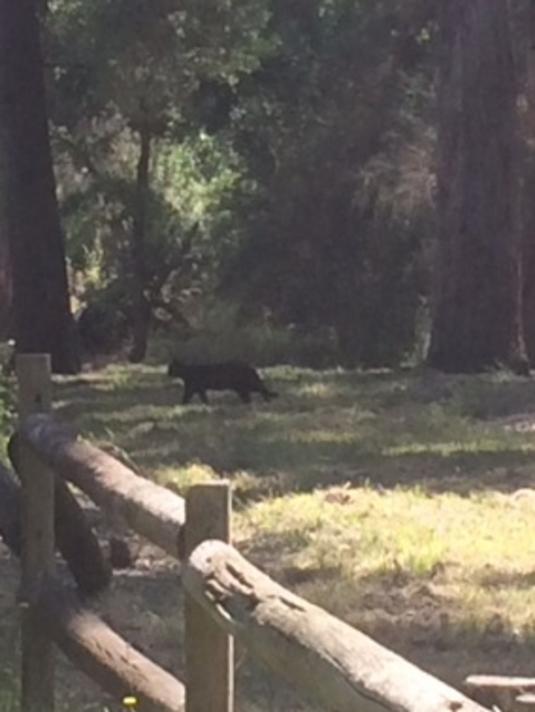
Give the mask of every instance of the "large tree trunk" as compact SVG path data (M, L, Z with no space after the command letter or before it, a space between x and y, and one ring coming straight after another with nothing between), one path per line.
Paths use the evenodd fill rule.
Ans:
M5 340L10 336L11 328L12 287L8 240L7 233L7 203L5 162L2 158L2 145L5 146L3 136L0 134L0 340Z
M5 340L11 335L12 329L12 291L11 268L7 238L6 232L2 225L2 221L0 217L0 340Z
M137 363L142 361L146 354L150 326L151 306L145 294L148 280L146 261L146 236L147 212L149 193L149 176L151 145L151 134L146 127L142 126L140 133L140 153L138 161L136 181L136 202L132 233L132 246L134 281L134 308L132 325L133 329L133 341L130 356L130 361Z
M434 318L429 359L430 365L449 372L476 372L499 365L505 365L524 373L527 369L523 333L521 298L521 234L519 202L518 137L516 114L516 96L507 4L507 0L441 0L442 55L439 94L439 243Z
M7 229L7 211L8 207L7 196L7 148L8 142L6 122L2 121L0 116L0 339L6 339L9 333L12 297L11 284L11 275ZM4 96L6 89L6 74L4 65L0 61L0 97Z
M0 64L2 75L0 83L0 119L4 139L0 145L5 169L5 222L13 273L14 330L17 352L50 352L54 372L73 373L80 369L74 324L70 311L63 240L59 218L47 123L43 69L39 30L34 0L0 0Z
M531 148L535 139L535 3L530 0L525 9L525 13L520 16L522 37L525 41L525 60L526 64L525 87L525 93L527 100L527 111L523 112L523 129L526 153L528 158L527 163L524 191L524 240L523 273L524 282L523 301L526 346L530 362L535 362L535 208L533 204L533 198L535 194L535 154ZM528 34L524 35L526 25L529 29Z

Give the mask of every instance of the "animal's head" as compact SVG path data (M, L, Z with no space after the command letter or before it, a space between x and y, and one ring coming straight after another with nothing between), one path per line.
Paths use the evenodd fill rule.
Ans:
M173 359L170 363L168 369L168 376L172 378L182 378L184 371L185 366L182 362L177 359Z

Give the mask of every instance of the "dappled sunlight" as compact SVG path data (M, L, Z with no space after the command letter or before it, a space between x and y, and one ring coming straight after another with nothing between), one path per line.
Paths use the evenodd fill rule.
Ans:
M440 670L444 659L454 649L456 662L475 654L489 661L488 648L501 652L499 671L504 672L503 651L515 648L515 671L519 671L535 645L535 572L533 432L509 425L531 420L523 383L513 378L501 379L493 375L470 378L411 372L315 371L284 366L264 370L267 381L281 395L273 401L242 405L233 393L209 394L210 403L182 405L182 385L166 380L162 368L116 366L88 380L56 382L56 413L64 420L140 472L183 497L191 485L224 477L232 482L234 503L233 526L235 543L244 554L279 582L420 664ZM143 614L143 620L165 649L172 647L177 621L168 626ZM522 407L520 421L514 408L517 398ZM157 598L161 589L155 584L150 595ZM142 597L135 604L141 618ZM125 574L120 586L130 585Z
M328 399L340 394L341 388L332 383L316 382L318 383L303 384L294 389L297 396L312 397L322 399Z
M339 443L352 444L357 442L361 439L353 432L335 432L327 430L307 430L301 432L289 433L286 437L279 435L274 435L269 439L265 439L266 442L278 440L282 442L284 440L290 443L332 443L334 444Z
M281 396L270 403L255 400L250 406L238 403L233 393L211 394L209 404L181 405L182 387L166 380L163 367L113 365L95 374L84 374L83 379L62 379L56 383L56 413L76 426L82 433L104 445L108 441L128 453L144 472L151 473L163 468L181 468L194 461L234 479L241 473L248 472L247 496L253 499L265 495L268 480L274 492L306 490L339 482L377 482L386 486L419 481L438 489L451 487L464 493L484 486L514 489L531 481L530 457L535 445L532 433L507 430L500 419L483 421L466 413L466 402L474 403L475 394L480 394L486 411L503 410L503 402L512 403L516 396L523 398L522 384L517 380L483 376L473 379L415 372L314 371L283 366L265 370L266 377Z
M454 441L450 442L420 443L411 443L383 448L382 454L391 457L420 454L437 454L444 457L448 457L461 454L474 453L482 454L489 453L498 453L510 450L510 443L504 440L494 439L476 439L465 442ZM516 449L517 453L529 453L535 451L535 441L532 443L520 443Z
M441 636L446 624L450 636L464 635L467 630L477 637L507 633L520 638L532 635L535 624L535 541L533 537L534 501L491 494L468 498L450 494L432 496L417 488L379 492L369 488L333 487L322 491L283 497L254 504L237 517L237 537L240 547L254 560L285 579L286 573L299 593L358 626L370 625L369 613L376 609L390 612L392 631L397 623L410 622L425 611L431 616L427 636ZM328 571L330 584L319 574Z
M153 475L154 481L169 488L176 493L184 496L190 486L213 481L218 478L217 473L207 465L198 463L191 463L182 467L162 467L154 470Z

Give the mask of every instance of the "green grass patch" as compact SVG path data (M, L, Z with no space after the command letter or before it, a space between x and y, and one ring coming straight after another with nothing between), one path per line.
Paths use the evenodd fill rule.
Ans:
M474 377L455 377L417 371L350 372L337 369L319 371L282 366L266 369L262 374L280 396L277 400L243 405L233 393L210 394L210 405L181 405L181 386L166 377L164 365L139 367L115 366L74 379L58 379L56 394L58 416L76 424L84 434L134 465L138 470L182 495L191 484L223 476L232 480L235 499L234 529L237 545L249 557L290 589L325 607L446 678L456 681L459 651L470 651L474 669L493 671L493 661L500 660L499 672L529 673L528 659L535 644L535 498L533 494L535 435L535 382L498 373ZM488 651L508 651L495 658Z

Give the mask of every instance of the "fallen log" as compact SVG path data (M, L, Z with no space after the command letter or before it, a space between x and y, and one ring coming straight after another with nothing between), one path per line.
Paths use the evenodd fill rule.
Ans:
M118 516L124 519L131 528L173 556L180 558L183 554L183 528L185 520L185 507L184 500L170 491L140 476L111 456L80 438L70 429L54 420L49 414L34 414L25 419L13 437L30 447L38 457L58 475L73 483L109 514L112 520Z
M386 712L481 712L486 709L323 610L292 594L253 566L228 544L214 540L201 543L189 557L182 575L185 588L221 626L249 648L251 652L315 702L319 708L336 712Z
M54 495L55 499L55 543L66 562L81 592L85 595L91 596L102 592L109 584L111 577L111 568L102 553L98 540L77 500L64 482L56 478ZM0 466L0 532L9 547L19 556L21 549L21 523L20 486L5 467ZM16 469L18 460L15 445L10 443L10 457Z

